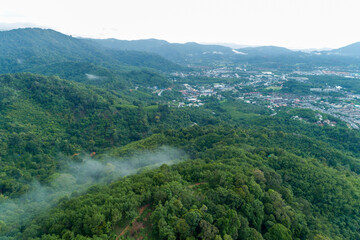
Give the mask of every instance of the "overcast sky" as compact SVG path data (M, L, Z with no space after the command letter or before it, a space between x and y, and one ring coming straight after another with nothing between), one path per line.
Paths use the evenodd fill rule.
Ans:
M335 48L360 41L360 32L358 26L360 22L360 0L354 0L115 0L0 0L0 26L10 27L12 23L23 23L19 26L31 24L54 29L63 33L77 36L99 38L137 39L154 38L162 39L172 42L225 42L246 45L276 45L295 49L306 48L322 48L326 47Z

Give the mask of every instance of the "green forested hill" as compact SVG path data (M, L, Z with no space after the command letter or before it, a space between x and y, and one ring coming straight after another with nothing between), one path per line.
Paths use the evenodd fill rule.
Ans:
M70 155L84 151L91 152L105 151L106 148L123 145L150 135L153 128L163 127L188 126L194 121L190 118L198 116L196 120L205 121L211 119L210 113L204 114L186 112L180 111L176 113L163 106L154 105L150 106L150 102L156 102L160 100L147 92L137 91L132 92L126 91L112 91L94 87L54 77L48 77L25 73L9 75L0 75L0 82L1 87L0 92L0 164L3 170L0 176L0 192L5 195L18 194L27 191L29 182L34 178L41 181L45 179L55 172L58 164L56 155L60 153ZM143 104L140 100L149 102L149 106ZM138 105L133 105L134 101Z
M58 207L38 217L24 229L19 239L115 239L118 234L121 239L265 239L359 239L359 180L358 175L346 169L335 169L315 158L297 156L290 150L284 150L281 146L267 147L258 136L260 132L228 127L194 127L173 131L165 131L124 147L113 150L110 155L120 157L143 148L155 149L159 146L166 145L182 149L188 153L189 160L172 166L163 165L157 170L146 170L139 174L125 178L108 186L95 186L85 195L62 200Z
M83 148L94 151L97 147L104 147L109 144L120 135L123 142L127 142L136 135L136 130L132 131L127 125L127 117L140 118L136 115L121 114L119 110L110 108L110 106L122 103L116 94L78 84L57 78L28 74L17 74L15 75L1 75L0 80L2 88L0 111L1 136L1 163L6 170L1 183L1 193L6 194L26 191L21 189L24 185L19 183L28 181L33 177L40 178L49 176L56 169L56 161L51 153L56 151L71 154L79 151ZM20 170L18 177L12 174L13 169ZM129 131L135 134L130 136ZM129 112L137 110L128 109ZM104 135L107 128L108 134ZM116 126L116 132L112 130Z

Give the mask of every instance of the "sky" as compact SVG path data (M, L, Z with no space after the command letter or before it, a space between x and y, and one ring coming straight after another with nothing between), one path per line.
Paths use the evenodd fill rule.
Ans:
M8 29L14 27L36 26L53 29L72 36L99 38L114 38L128 40L154 38L166 40L170 42L233 43L243 45L273 45L296 49L321 48L336 48L360 41L360 33L357 26L360 21L360 0L354 0L86 0L0 0L0 29Z

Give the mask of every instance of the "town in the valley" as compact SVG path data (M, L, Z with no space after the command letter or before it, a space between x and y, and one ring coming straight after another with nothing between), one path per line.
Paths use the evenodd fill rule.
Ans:
M168 103L173 107L200 107L206 104L209 98L215 98L219 100L225 100L229 96L245 103L259 105L266 107L272 111L271 115L276 115L279 110L283 108L298 108L311 109L321 113L327 114L342 120L347 123L348 127L358 129L360 125L360 93L352 90L342 84L347 79L360 79L360 72L351 72L340 69L319 68L308 71L294 70L290 72L284 72L277 70L259 70L247 65L235 66L204 67L196 69L196 71L184 72L174 72L170 74L169 78L173 81L176 88L159 89L155 87L153 93L161 96L164 91L178 91L182 94L182 98ZM319 114L319 118L318 125L324 125L335 126L337 122L328 120L322 120ZM330 78L334 80L326 84L318 83L318 79L322 80ZM301 117L293 116L292 119L303 120Z

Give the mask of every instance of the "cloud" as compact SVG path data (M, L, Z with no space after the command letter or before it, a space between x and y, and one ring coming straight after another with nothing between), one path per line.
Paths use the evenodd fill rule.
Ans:
M0 22L0 31L5 31L14 29L23 28L45 28L47 27L37 25L32 23L23 22L9 23Z
M99 80L104 78L106 77L100 76L99 76L92 74L87 73L85 74L88 79L91 80Z

